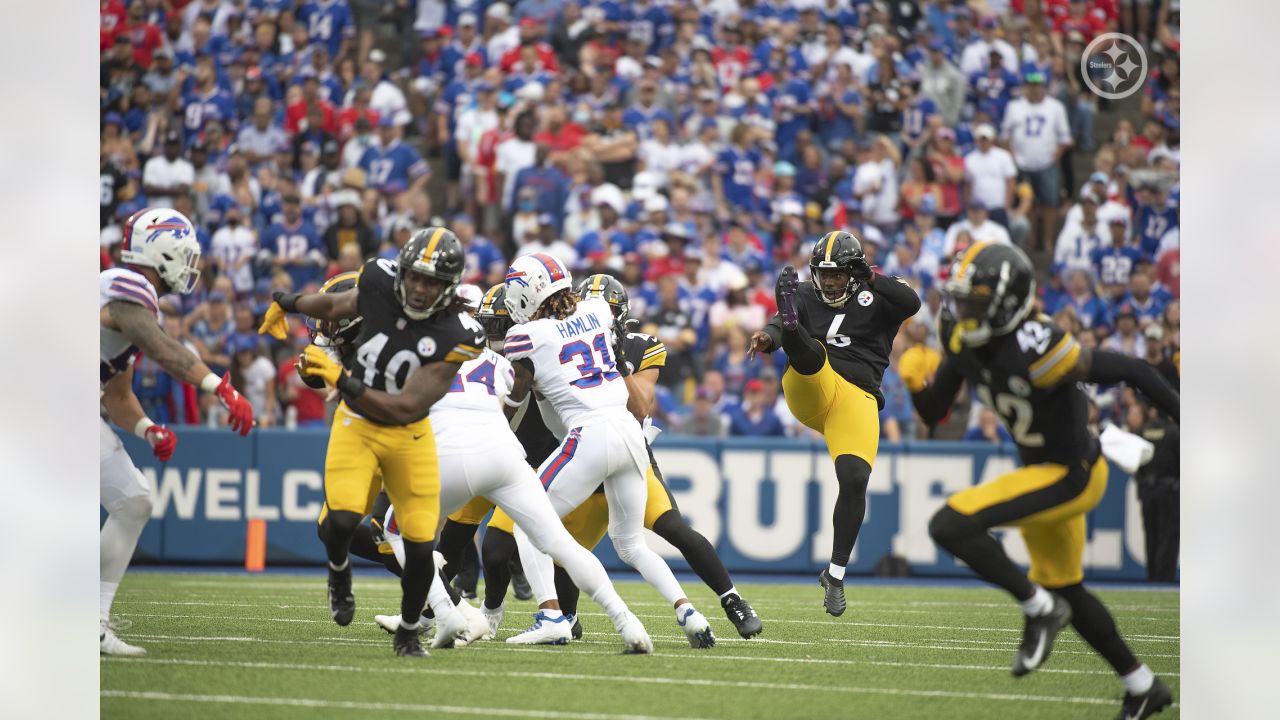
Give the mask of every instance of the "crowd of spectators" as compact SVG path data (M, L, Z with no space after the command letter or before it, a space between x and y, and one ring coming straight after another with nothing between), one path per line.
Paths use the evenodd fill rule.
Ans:
M166 327L245 393L262 425L323 425L326 399L297 380L295 357L308 338L302 326L290 343L266 342L254 332L274 289L307 290L371 257L392 257L418 227L445 224L467 245L467 282L484 287L499 282L513 256L542 250L559 256L578 276L607 271L630 289L632 315L669 348L654 419L670 431L699 436L812 436L788 414L780 390L783 357L747 358L747 338L774 314L773 282L780 264L793 263L806 276L810 243L832 227L854 231L878 271L907 279L925 301L920 314L904 325L883 383L882 431L887 440L926 437L894 368L901 353L940 354L933 325L951 258L975 241L1013 242L1031 253L1040 279L1039 309L1090 345L1144 357L1176 382L1179 344L1179 0L1002 0L899 2L844 0L516 0L106 0L101 3L101 264L119 263L120 223L139 208L169 204L195 221L205 252L200 286L191 296L163 298ZM1150 66L1140 102L1110 103L1090 93L1081 74L1081 53L1093 37L1120 29L1144 42ZM218 424L219 412L143 357L134 376L137 394L157 422ZM935 437L1008 440L993 416L963 404ZM1092 390L1099 417L1124 418L1132 396L1105 387Z

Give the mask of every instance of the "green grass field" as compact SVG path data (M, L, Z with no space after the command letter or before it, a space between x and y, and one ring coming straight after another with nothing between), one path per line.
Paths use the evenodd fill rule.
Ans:
M1110 670L1070 629L1063 633L1047 668L1016 681L1007 669L1022 628L1018 610L997 591L976 587L861 585L856 577L847 583L849 610L838 620L821 612L821 591L815 583L739 585L764 620L763 636L741 641L706 588L689 579L683 583L712 623L719 643L711 650L690 649L670 610L652 590L637 582L619 582L619 590L644 622L656 644L653 656L623 656L609 620L584 596L584 640L564 647L510 646L500 641L528 626L535 604L511 600L498 639L416 660L395 658L389 637L372 623L372 614L397 612L399 591L395 578L356 577L357 617L351 627L339 628L328 619L322 576L170 573L129 573L118 596L114 611L134 623L121 636L150 650L147 658L104 658L101 664L101 709L103 718L288 718L408 716L578 718L969 718L1113 718L1123 692ZM1110 606L1133 649L1179 693L1179 595L1172 591L1102 590L1098 593ZM1158 717L1179 717L1176 704Z

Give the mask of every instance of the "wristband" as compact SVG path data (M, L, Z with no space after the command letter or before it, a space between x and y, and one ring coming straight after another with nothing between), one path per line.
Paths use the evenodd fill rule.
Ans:
M221 383L221 378L217 375L211 372L202 379L199 385L200 388L203 392L212 394L216 392Z
M146 440L146 431L151 427L155 425L154 421L145 415L137 421L133 430L134 435L142 439Z
M350 375L343 373L339 378L336 387L344 396L352 398L357 398L364 394L367 388L363 382Z
M513 401L509 395L502 398L504 404L509 407L517 408L521 407L524 403L524 398L519 401Z
M297 301L301 297L301 293L292 292L290 293L285 293L281 291L276 291L273 295L274 301L281 306L282 309L289 313L298 313Z

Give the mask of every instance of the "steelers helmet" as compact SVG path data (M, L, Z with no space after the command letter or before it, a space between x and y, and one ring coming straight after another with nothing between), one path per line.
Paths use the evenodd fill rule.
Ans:
M459 238L449 229L442 227L428 227L417 232L403 246L397 258L397 267L393 287L396 296L407 316L414 320L423 320L446 308L454 300L456 290L462 279L465 268L465 251ZM431 305L425 310L412 309L407 303L405 279L408 272L417 272L444 282L445 286Z
M856 291L859 285L868 281L871 275L871 269L864 256L860 240L848 231L830 231L814 244L810 264L811 275L815 292L822 301L832 307L841 307ZM849 278L845 291L838 299L832 300L827 298L821 289L820 274L821 270L830 270L847 273Z
M361 316L333 321L307 318L307 326L313 343L319 336L323 336L332 347L353 344L360 331ZM350 271L337 274L329 279L320 287L319 292L323 294L335 294L350 291L357 287L359 272Z
M1032 265L1023 251L1010 244L979 242L970 246L954 264L943 289L948 312L955 318L949 338L942 338L953 352L959 352L962 346L979 346L996 337L1011 333L1031 312L1034 306L1036 285Z
M624 328L629 318L629 295L624 285L614 277L603 273L587 276L577 287L576 294L579 300L598 298L605 300L610 306L618 328Z
M496 351L500 350L505 340L506 333L514 323L505 304L506 289L505 284L500 283L488 289L483 295L474 317L484 329L490 347Z

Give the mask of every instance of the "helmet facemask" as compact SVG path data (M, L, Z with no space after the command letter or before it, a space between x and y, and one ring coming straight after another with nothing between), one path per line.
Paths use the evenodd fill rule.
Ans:
M811 264L812 283L815 291L821 300L830 307L837 308L841 307L852 297L856 290L857 284L852 275L845 269L840 267L835 261L822 261ZM844 292L836 299L829 299L822 288L822 274L826 272L843 273L847 275L848 279L844 287Z
M441 277L438 273L425 269L425 263L415 262L413 266L399 269L397 275L394 288L398 299L406 316L414 320L425 320L446 307L452 302L457 287L460 283L460 278L446 277ZM411 306L408 300L409 291L407 277L411 273L438 281L439 293L426 309L418 309Z

